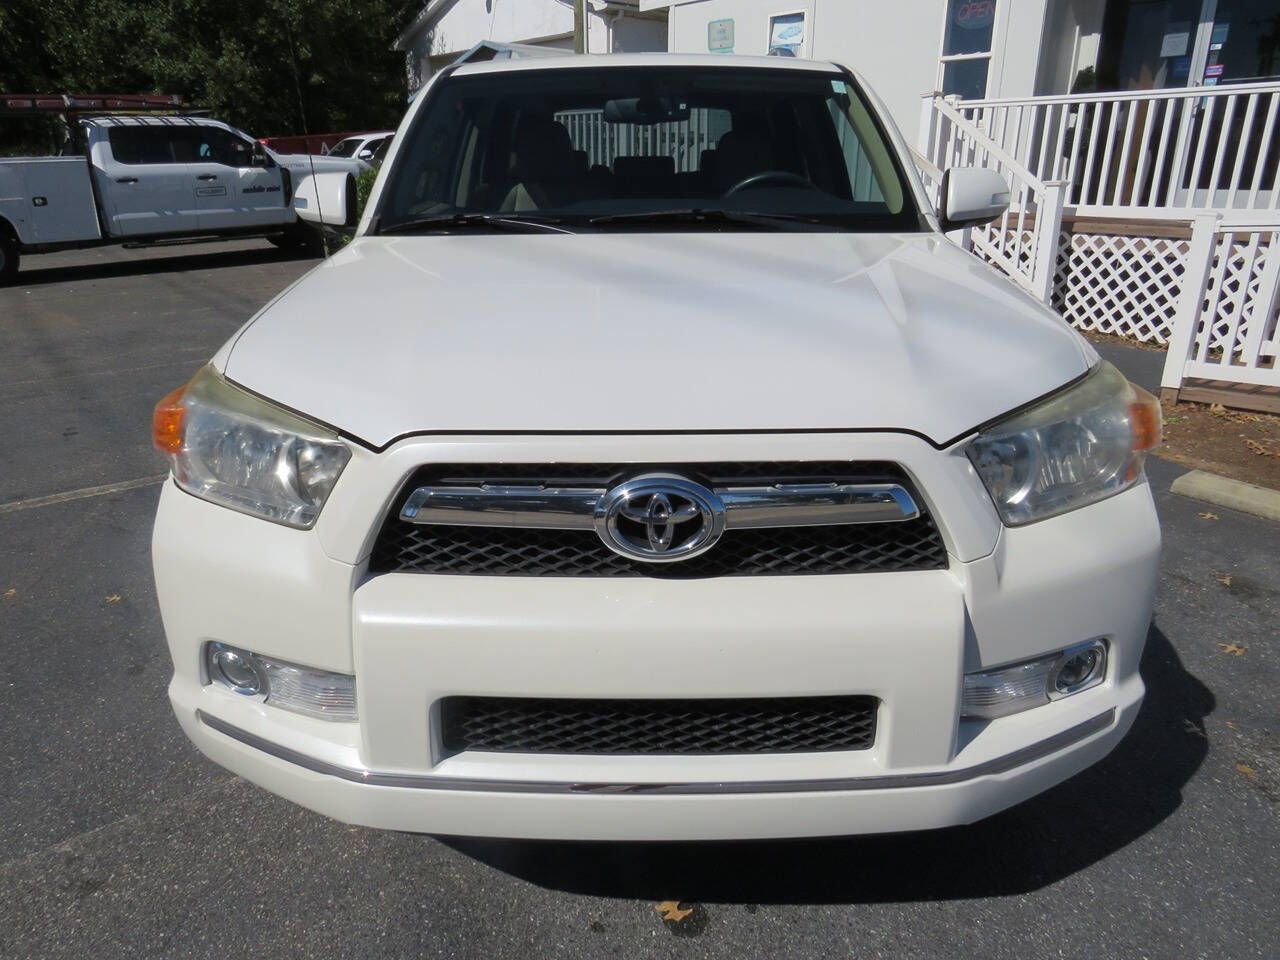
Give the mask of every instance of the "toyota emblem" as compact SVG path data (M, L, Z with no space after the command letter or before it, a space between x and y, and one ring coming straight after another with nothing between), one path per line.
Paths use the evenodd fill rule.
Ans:
M601 499L596 509L595 528L602 541L613 551L628 558L649 562L668 562L688 559L709 550L723 533L725 526L725 507L714 491L683 477L667 474L648 474L630 480L608 491Z

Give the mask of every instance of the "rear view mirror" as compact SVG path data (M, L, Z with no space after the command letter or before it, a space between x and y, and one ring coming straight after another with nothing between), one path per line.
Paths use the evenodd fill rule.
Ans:
M941 194L941 212L942 228L947 231L989 222L1002 214L1008 209L1010 194L1008 183L996 171L985 168L957 167L948 169L943 176Z
M364 149L358 152L357 157L359 159L367 161L373 157L373 151L368 149Z
M654 97L613 99L606 102L603 111L605 121L611 123L646 124L654 124L662 122L675 122L688 120L691 112L688 103L673 97L660 96Z

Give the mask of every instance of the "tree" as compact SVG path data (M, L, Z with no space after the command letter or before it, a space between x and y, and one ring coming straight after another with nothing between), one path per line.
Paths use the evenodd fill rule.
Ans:
M191 0L5 0L0 6L0 92L82 92L177 93L255 136L394 127L406 106L403 58L390 48L396 35L421 4L412 0L259 0L252 4Z

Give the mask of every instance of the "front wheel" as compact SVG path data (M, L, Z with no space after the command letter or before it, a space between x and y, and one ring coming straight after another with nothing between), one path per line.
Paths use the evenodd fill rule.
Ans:
M11 238L0 236L0 286L13 281L17 274L19 263L19 252L17 243Z

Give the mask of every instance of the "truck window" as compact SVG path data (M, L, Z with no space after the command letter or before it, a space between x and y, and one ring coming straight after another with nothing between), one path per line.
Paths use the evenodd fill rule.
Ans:
M253 150L251 143L217 127L193 126L174 131L174 152L179 162L194 163L218 163L234 167L250 167Z
M165 128L156 126L123 126L109 128L108 137L113 158L118 162L131 165L142 164L161 164L174 162L173 152L170 143L169 131Z

